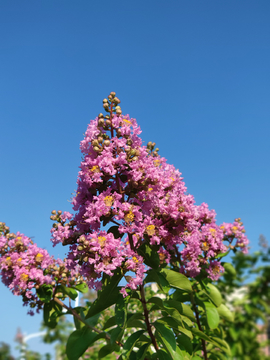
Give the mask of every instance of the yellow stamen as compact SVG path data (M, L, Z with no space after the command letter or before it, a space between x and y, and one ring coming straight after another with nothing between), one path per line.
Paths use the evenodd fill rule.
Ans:
M43 257L44 256L40 253L38 253L35 258L36 262L41 262Z
M162 264L166 258L166 255L163 253L159 253L159 258L161 262Z
M212 271L214 275L215 273L215 275L220 273L220 269L218 265L216 265L212 267Z
M154 159L154 164L157 168L160 164L160 160L156 159L155 161Z
M127 120L128 119L123 119L123 120L127 125L131 125L132 124L131 121Z
M212 228L210 228L211 235L214 236L216 235L216 230Z
M202 246L202 250L204 251L208 251L209 249L209 244L207 242L203 242Z
M153 191L153 188L148 188L148 191Z
M155 226L153 225L149 225L148 227L147 225L146 231L149 236L155 235Z
M98 239L98 241L101 247L103 248L104 247L106 242L106 238L102 236L99 236Z
M140 262L139 261L135 256L133 257L132 258L135 263L136 263Z
M237 226L233 226L232 229L233 231L237 231L238 229L238 227Z
M111 207L114 201L114 198L111 196L106 196L104 199L104 201L105 205Z
M99 166L96 165L94 166L89 170L95 173L99 172Z
M130 223L134 221L134 215L132 211L131 210L125 215L124 220L127 222L125 223Z
M27 281L27 280L29 276L27 274L23 273L23 275L22 273L20 277L22 281Z

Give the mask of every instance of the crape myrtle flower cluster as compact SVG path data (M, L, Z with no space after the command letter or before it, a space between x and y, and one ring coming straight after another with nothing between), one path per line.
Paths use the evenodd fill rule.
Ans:
M33 308L38 312L43 307L43 303L38 297L36 292L43 285L51 285L56 289L57 285L74 286L80 281L81 276L74 271L67 270L66 263L59 259L55 259L49 255L47 251L39 247L28 237L18 232L17 234L11 233L5 223L0 222L0 270L2 278L2 282L11 290L14 295L21 295L25 306L29 305L31 309L29 312L30 315L34 315ZM62 297L64 294L56 293L57 297Z
M78 187L72 202L75 215L53 211L51 218L55 222L51 231L54 246L59 243L70 246L67 258L67 265L70 270L80 266L80 272L90 288L100 289L102 273L113 275L113 271L118 268L122 269L123 275L130 271L135 275L126 275L127 287L134 289L142 283L145 273L149 267L144 263L144 259L140 250L144 244L155 250L159 256L160 266L170 265L179 268L180 272L191 277L196 277L203 269L212 280L217 280L224 270L216 256L225 253L228 249L237 247L246 253L248 241L243 226L239 218L232 224L217 225L215 219L215 210L209 210L208 204L196 205L193 196L188 194L180 172L166 162L165 158L159 156L155 143L150 142L144 147L139 136L141 131L135 119L123 114L119 105L120 101L113 92L102 102L107 115L100 114L96 119L91 121L80 145L83 156L77 181ZM113 225L109 230L107 224ZM125 287L121 293L126 294Z

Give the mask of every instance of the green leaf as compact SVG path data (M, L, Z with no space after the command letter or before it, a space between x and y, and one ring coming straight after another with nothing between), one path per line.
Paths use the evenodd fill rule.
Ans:
M116 325L116 323L115 316L114 316L110 318L106 321L106 322L103 327L104 330Z
M127 315L126 300L127 298L124 299L122 295L123 294L119 294L116 302L115 309L115 318L116 324L120 326L120 327L124 327L127 319Z
M160 318L156 321L166 325L169 327L174 329L184 334L191 339L193 339L193 336L191 332L185 328L183 327L183 323L177 319L172 317L166 316L161 318Z
M142 256L144 259L144 263L154 269L158 269L160 262L159 256L156 250L153 249L150 245L145 242L139 247L138 252L138 254Z
M43 317L45 325L49 327L50 328L55 328L59 319L59 316L63 315L62 310L62 306L55 302L56 301L51 300L49 303L45 303L44 305L43 312Z
M128 359L131 352L133 348L136 344L137 342L143 334L146 331L144 330L140 330L132 334L131 335L127 340L124 345L123 350L124 348L125 352L123 355L122 353L123 359Z
M119 232L119 226L113 226L109 228L107 232L107 233L111 233L113 234L115 239L122 238L124 234Z
M136 360L144 360L145 356L146 353L148 348L151 344L151 341L149 341L149 342L141 346L138 351L136 355Z
M161 298L154 296L155 297L151 297L147 302L148 303L153 303L159 307L161 309L163 309L164 305L163 307L163 302Z
M151 269L147 271L147 275L144 281L145 284L148 283L154 282L157 283L161 291L166 293L167 292L170 290L170 285L169 283L161 273L154 270L155 269Z
M78 295L77 290L73 289L74 288L67 287L63 285L59 285L58 287L57 285L57 292L61 292L69 297L73 300L75 300L76 299Z
M190 330L192 333L200 338L205 340L209 342L212 342L210 338L203 332L196 328L190 328Z
M143 322L137 319L132 319L127 322L126 328L136 328L145 329L145 330L147 329L146 326L145 322Z
M171 297L172 299L173 300L178 301L183 303L184 302L189 302L190 300L190 295L184 291L182 290L176 289L178 290L175 290Z
M69 336L66 347L66 353L69 360L75 360L79 359L93 342L94 342L97 335L96 333L92 332L93 331L86 326L79 330L76 330Z
M179 354L179 352L180 348L177 352L177 348L176 341L174 333L168 328L162 324L156 321L154 325L159 336L158 337L161 343L162 343L164 347L170 355L172 359L173 360L183 360L183 356L181 354L181 350Z
M231 355L231 352L230 347L226 341L217 337L211 337L211 340L215 342L220 348L221 349L227 353L229 355Z
M116 303L121 287L117 286L122 277L122 274L120 269L118 269L114 271L114 275L111 277L106 277L104 281L104 284L101 291L99 291L97 299L93 302L90 308L86 317L87 318L91 317L104 310L112 305Z
M121 340L122 338L124 333L124 329L122 327L118 326L117 327L111 330L110 329L110 333L111 337L110 342L112 345L116 342L122 341Z
M230 263L224 262L226 263L222 263L222 267L223 266L225 270L225 274L231 276L229 277L235 278L237 274L236 271L236 270L232 264Z
M217 309L218 312L220 316L221 317L228 321L233 322L234 320L234 314L223 304L221 304Z
M172 288L184 290L187 292L192 292L192 287L190 282L188 278L184 275L178 272L171 270L167 269L163 269L161 272L161 273L169 283Z
M108 344L104 346L100 349L98 354L99 358L99 359L103 358L108 355L115 351L118 352L120 348L117 344Z
M206 312L207 321L210 328L213 329L217 328L218 325L220 320L219 314L216 307L212 303L208 302L204 302L204 305Z
M212 285L214 284L208 283L206 289L206 294L215 305L217 307L221 305L222 301L222 297L219 291L216 286Z
M193 345L191 341L193 339L189 337L186 334L182 333L177 337L177 343L182 347L180 348L184 347L185 350L191 355L193 352Z
M53 287L50 285L43 284L40 288L36 290L36 292L39 298L42 302L47 303L52 299L53 293Z
M172 358L169 354L164 351L160 349L154 354L153 354L151 359L154 360L172 360Z
M186 304L173 300L169 300L163 302L165 308L173 308L177 310L180 314L185 316L195 323L196 320L194 314L191 308Z
M75 285L74 288L82 293L87 293L89 289L86 283L80 283L82 284Z

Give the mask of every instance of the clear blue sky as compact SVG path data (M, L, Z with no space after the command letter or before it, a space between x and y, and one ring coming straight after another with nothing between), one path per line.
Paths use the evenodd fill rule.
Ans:
M0 70L1 172L0 183L1 195L0 220L6 222L13 232L20 231L34 238L38 245L46 248L55 255L63 256L66 249L58 248L51 250L49 213L54 209L72 210L68 201L76 186L77 173L80 160L79 143L90 120L102 111L102 100L113 90L121 100L123 112L135 117L141 126L143 141L155 141L161 153L182 172L189 192L194 195L197 203L206 202L216 210L218 222L230 222L236 217L242 217L253 250L257 249L258 237L262 232L270 241L269 218L270 172L269 167L270 145L270 4L269 0L253 1L249 0L229 1L170 0L166 2L157 0L137 1L43 0L37 1L1 0L0 5ZM8 289L1 285L1 314L0 341L12 342L18 325L27 334L39 330L40 317L29 318L21 304L21 299L11 296ZM45 351L37 339L30 342L32 349Z

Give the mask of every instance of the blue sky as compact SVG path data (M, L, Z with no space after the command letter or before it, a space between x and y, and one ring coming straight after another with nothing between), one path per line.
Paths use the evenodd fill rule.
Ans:
M263 233L270 241L269 219L270 97L270 1L228 1L170 0L166 2L157 0L135 1L44 0L36 1L2 0L0 4L0 72L1 170L0 185L1 193L0 220L6 222L13 232L21 231L55 255L64 256L65 248L52 248L50 242L50 213L52 209L71 210L69 200L76 187L76 179L80 160L79 143L90 120L102 111L102 99L114 90L120 98L123 112L136 118L141 127L144 142L155 141L160 149L160 154L182 172L189 192L194 195L197 203L207 202L217 213L218 222L231 222L236 217L242 217L253 250L257 250L258 236ZM0 341L12 342L18 326L28 334L39 330L40 317L26 317L26 309L21 307L21 300L9 294L9 290L0 283L2 316L0 334ZM32 349L47 352L37 338L29 343Z

